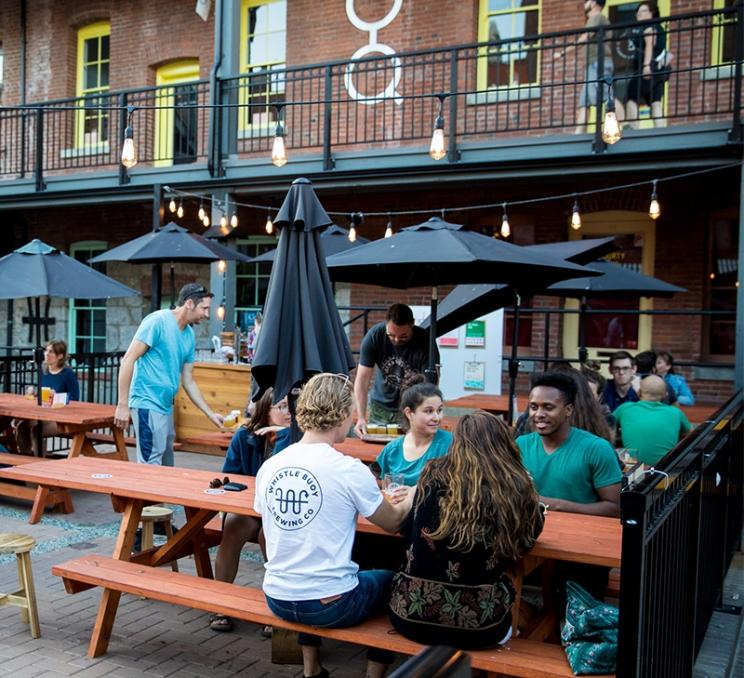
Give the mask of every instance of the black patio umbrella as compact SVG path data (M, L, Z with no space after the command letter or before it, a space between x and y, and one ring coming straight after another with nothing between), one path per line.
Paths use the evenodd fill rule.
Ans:
M174 223L170 222L160 228L122 244L90 259L90 263L121 261L136 264L153 264L170 263L171 305L175 305L175 282L174 263L209 263L220 260L233 260L248 263L251 258L231 248L192 232ZM160 299L153 299L153 305L156 309L160 306Z
M369 240L365 238L357 236L356 240L352 242L348 240L349 231L334 224L332 224L320 233L320 241L323 253L328 257L338 253L343 252L369 242ZM273 262L277 251L276 248L263 253L252 259L250 263L258 263Z
M530 251L526 248L465 230L462 226L434 217L423 223L405 228L394 235L328 258L329 272L333 280L373 284L397 288L431 286L431 323L429 337L429 361L427 376L432 382L436 378L435 355L438 284L502 282L511 284L517 288L540 281L545 285L579 274L585 274L587 269L559 259Z
M334 300L319 232L332 223L314 192L310 180L298 177L292 184L274 222L280 233L264 306L263 321L251 370L254 383L252 398L256 400L270 387L274 388L273 399L275 403L288 395L293 422L292 439L299 437L294 415L296 398L300 386L314 374L327 372L347 374L356 365Z
M35 303L32 315L36 320L35 324L36 330L34 358L37 366L37 403L41 405L41 389L43 354L41 331L40 297L91 298L112 298L138 295L137 291L118 282L35 238L29 243L0 258L0 299L34 298Z

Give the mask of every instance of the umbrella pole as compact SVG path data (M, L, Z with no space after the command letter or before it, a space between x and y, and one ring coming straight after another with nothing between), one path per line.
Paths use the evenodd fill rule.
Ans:
M170 264L170 275L171 299L170 308L173 309L175 308L176 304L175 279L174 264L172 261Z
M521 300L519 294L515 292L514 318L512 336L511 357L508 364L509 378L508 422L511 426L514 421L515 409L514 404L516 393L516 381L518 374L519 363L518 358L518 337L519 315Z
M160 264L153 264L152 269L152 286L151 309L151 313L160 309L162 291L162 268Z
M436 384L438 380L435 358L436 352L437 307L438 295L438 286L433 286L431 291L430 314L429 343L429 351L428 366L425 371L425 375L428 382Z
M287 395L288 405L291 416L290 433L290 439L291 443L298 442L302 436L302 434L297 423L296 416L296 405L302 387L297 386L292 388Z
M37 388L37 405L42 406L42 381L44 354L44 350L41 344L41 332L40 299L37 295L35 299L36 331L36 346L34 350L34 359L36 366ZM36 421L35 436L37 444L36 456L44 457L43 442L43 429L41 421Z
M580 302L579 317L579 350L578 352L580 365L584 365L587 361L588 353L586 346L585 326L587 305L586 301L586 297L582 297Z

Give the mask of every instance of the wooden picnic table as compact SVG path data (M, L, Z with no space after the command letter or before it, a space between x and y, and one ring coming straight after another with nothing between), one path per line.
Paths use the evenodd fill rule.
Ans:
M143 565L157 567L190 553L194 555L196 570L199 577L213 577L204 527L219 511L256 516L253 506L255 478L231 474L231 480L247 484L247 490L240 492L213 491L208 484L215 474L210 471L127 463L119 461L104 463L94 458L78 457L60 461L40 461L9 469L0 469L0 477L37 483L41 486L75 489L110 495L115 506L124 512L113 554L114 559L125 561L134 560ZM594 516L552 512L547 516L544 530L529 555L531 560L553 559L615 567L620 566L621 528L619 520ZM132 557L131 551L143 506L154 503L176 504L184 507L187 520L184 526L162 546ZM121 593L104 586L103 592L88 652L89 656L95 657L106 653ZM360 516L357 529L361 532L387 534Z
M481 409L496 415L504 415L508 414L509 406L509 399L507 394L496 395L479 393L467 395L456 399L445 401L445 407L453 408ZM527 405L527 398L523 396L518 396L517 400L518 404L518 412L522 412Z

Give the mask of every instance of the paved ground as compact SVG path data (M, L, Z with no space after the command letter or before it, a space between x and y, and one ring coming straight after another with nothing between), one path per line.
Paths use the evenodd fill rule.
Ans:
M86 652L101 592L94 590L68 596L60 580L50 574L52 565L80 556L81 552L111 553L120 520L104 496L73 492L74 514L47 513L38 525L27 524L29 504L0 498L0 532L18 532L34 536L38 540L32 556L41 623L42 639L32 640L27 626L20 622L18 608L0 607L0 675L11 675L18 678L68 676L111 676L125 678L141 676L172 676L220 678L239 674L258 678L269 676L295 678L302 675L301 666L271 664L271 642L261 635L259 626L239 622L234 633L222 634L209 630L207 613L123 595L108 654L98 659L88 659ZM732 668L731 644L739 637L738 669L744 664L741 618L716 612L694 674L695 678L707 678L743 675ZM364 650L351 645L325 641L324 664L336 678L361 677L365 663ZM256 547L245 547L236 583L259 587L263 573L262 560ZM729 574L725 595L728 603L740 606L744 596L744 560L740 554ZM176 453L176 465L220 471L222 458L186 453ZM16 569L13 557L0 556L0 592L16 588ZM178 562L183 571L194 571L191 559ZM176 525L184 522L183 516L176 515Z

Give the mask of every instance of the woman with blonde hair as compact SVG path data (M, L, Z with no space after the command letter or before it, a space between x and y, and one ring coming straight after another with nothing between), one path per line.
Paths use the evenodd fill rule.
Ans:
M384 498L371 471L357 459L343 455L332 447L344 440L352 423L354 396L349 378L345 375L322 373L313 376L303 388L297 401L296 419L304 433L301 440L264 462L257 475L254 508L262 516L266 545L267 559L263 588L269 608L281 619L322 627L348 627L359 623L383 609L388 599L393 572L383 570L360 571L351 554L359 513L388 532L396 532L410 508L410 491L404 488L389 501ZM328 676L320 664L319 637L300 633L299 641L302 647L304 676ZM390 653L372 648L369 652L367 674L371 678L383 675L392 658Z
M506 569L533 546L543 527L543 516L537 493L507 426L497 417L481 410L459 418L448 456L429 461L418 482L412 509L401 530L407 548L405 565L394 577L390 605L390 615L393 626L407 638L430 645L441 644L468 649L492 647L506 642L511 636L511 609L516 593Z

